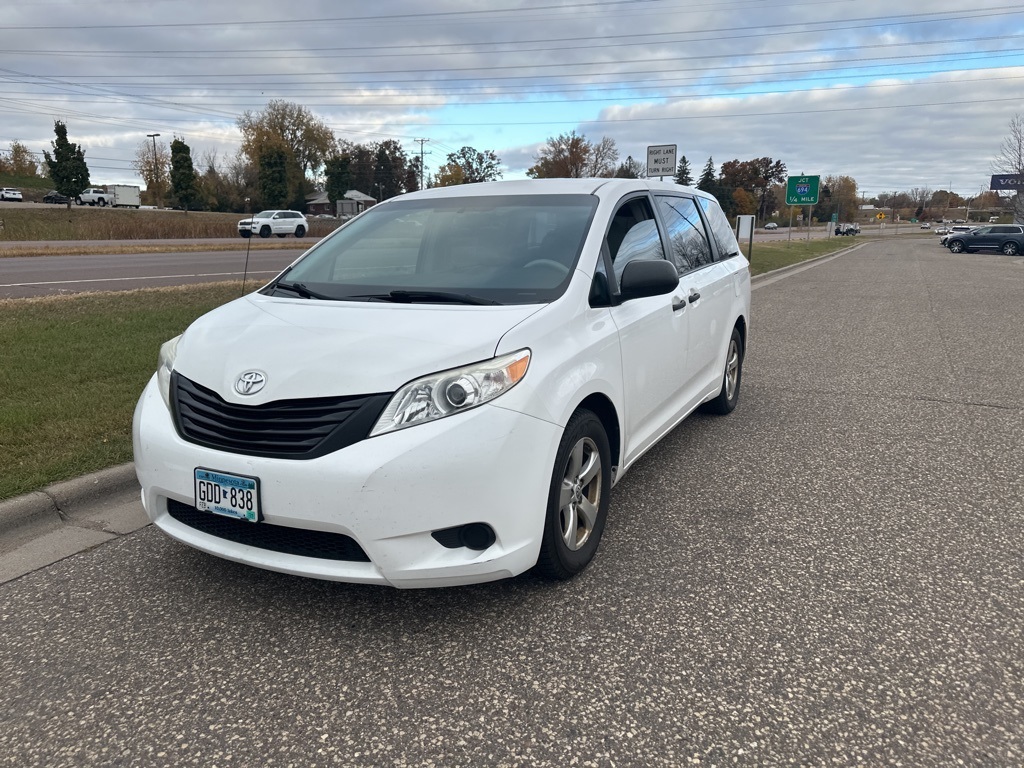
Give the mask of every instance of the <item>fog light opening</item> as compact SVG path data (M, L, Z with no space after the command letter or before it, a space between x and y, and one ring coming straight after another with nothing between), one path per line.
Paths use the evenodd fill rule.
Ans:
M476 551L482 551L487 549L495 543L496 535L493 529L487 524L479 522L443 529L432 532L431 536L444 547L451 549L465 548Z

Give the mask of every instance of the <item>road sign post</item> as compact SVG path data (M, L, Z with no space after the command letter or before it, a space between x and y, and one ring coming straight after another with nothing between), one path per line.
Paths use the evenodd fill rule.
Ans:
M674 176L676 169L676 145L655 145L647 147L647 178L658 176L661 180L665 175Z

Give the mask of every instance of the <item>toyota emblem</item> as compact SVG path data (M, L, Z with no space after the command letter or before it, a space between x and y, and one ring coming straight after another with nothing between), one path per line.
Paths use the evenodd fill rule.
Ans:
M258 371L247 371L240 375L236 380L234 386L236 392L241 395L251 395L257 393L265 386L266 380L266 376L262 373Z

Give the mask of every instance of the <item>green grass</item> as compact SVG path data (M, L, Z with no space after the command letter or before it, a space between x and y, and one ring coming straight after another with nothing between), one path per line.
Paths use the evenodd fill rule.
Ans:
M240 295L241 283L224 283L211 285L62 297L0 301L0 499L19 495L49 484L132 460L131 423L134 406L147 380L156 369L159 345L182 331L195 317Z
M850 247L859 242L859 237L836 237L828 239L808 240L799 238L794 234L793 240L762 242L755 241L753 245L753 258L751 258L751 275L760 274L805 261ZM747 243L740 245L745 254L747 253Z
M7 241L116 240L204 238L238 238L237 223L245 214L100 208L73 205L70 210L64 205L42 207L10 205L0 209L0 218L5 223L0 235L0 248ZM333 231L341 222L337 220L312 218L308 220L310 236L323 236Z

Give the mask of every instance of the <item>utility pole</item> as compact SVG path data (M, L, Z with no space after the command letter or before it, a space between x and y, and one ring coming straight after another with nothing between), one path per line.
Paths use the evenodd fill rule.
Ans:
M424 189L424 153L424 144L431 140L427 138L418 138L413 140L420 144L420 157L421 161L420 168L420 190Z
M147 137L152 138L153 148L153 164L152 171L154 180L158 179L159 176L157 164L158 163L157 154L156 143L155 139L161 135L158 132L153 134L147 134ZM162 200L154 200L155 203L162 206Z

